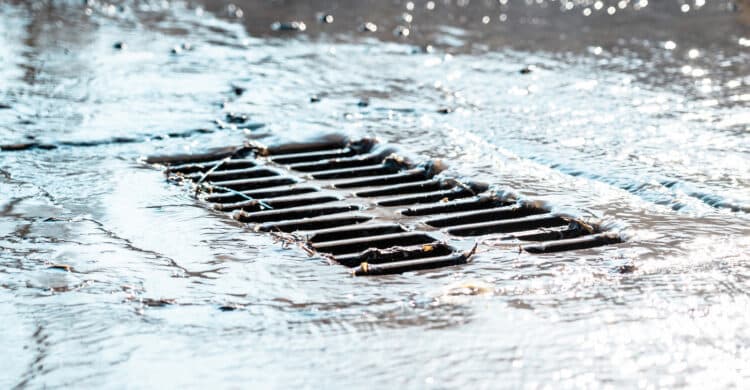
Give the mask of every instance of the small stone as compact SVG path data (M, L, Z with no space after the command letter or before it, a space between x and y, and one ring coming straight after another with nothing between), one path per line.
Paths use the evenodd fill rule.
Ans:
M127 48L127 44L123 42L118 42L120 41L113 43L113 48L117 50L124 50Z
M310 97L310 102L313 103L317 103L321 101L321 98L319 96L315 95L314 95Z
M0 103L0 109L10 109L13 108L9 105L4 103Z
M622 274L627 274L635 272L638 268L634 265L633 265L627 264L629 265L622 265L616 268L616 272Z
M360 107L368 107L370 103L369 100L369 99L364 98L366 99L362 99L356 104Z
M233 89L233 93L234 91L235 95L240 96L246 91L246 88L241 87L237 86L234 86Z
M452 112L453 112L453 108L443 107L437 110L438 113L443 114L448 114Z
M521 74L529 74L533 72L533 68L529 66L523 68L518 72Z

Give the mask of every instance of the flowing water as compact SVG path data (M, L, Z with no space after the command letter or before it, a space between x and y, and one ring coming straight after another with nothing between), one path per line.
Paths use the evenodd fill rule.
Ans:
M198 2L130 1L115 3L71 1L0 1L0 145L26 144L22 151L0 151L0 350L0 388L115 387L394 387L565 388L748 387L750 378L750 12L740 4L727 1L587 1L281 1ZM247 140L302 139L333 131L353 137L372 136L404 146L418 157L444 159L453 174L483 180L566 211L599 218L628 238L626 244L543 256L506 251L485 243L469 265L385 277L351 278L346 268L306 254L202 207L187 188L169 185L161 173L138 162L141 155L197 151ZM227 111L248 114L253 124L242 129L224 122Z

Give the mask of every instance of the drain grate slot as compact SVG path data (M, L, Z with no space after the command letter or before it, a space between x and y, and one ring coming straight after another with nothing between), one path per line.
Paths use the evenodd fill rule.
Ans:
M396 224L367 224L353 227L348 226L310 232L307 239L310 242L315 243L339 240L381 235L405 232L406 230L403 226Z
M342 240L332 241L321 243L313 243L311 247L320 252L333 254L333 255L359 252L371 248L387 248L397 246L403 246L425 244L436 242L434 238L424 233L419 233L410 232L402 233L390 234L379 236Z
M167 166L166 173L173 183L193 181L202 200L216 210L231 213L236 220L249 224L256 231L293 233L288 238L305 242L307 248L351 268L354 275L381 275L456 265L466 263L473 252L462 253L456 247L466 247L466 242L454 245L450 242L458 237L475 237L499 234L492 239L506 241L511 245L523 242L522 249L530 253L549 253L590 248L621 242L618 236L572 218L555 214L544 208L501 198L485 184L465 181L443 176L435 177L441 169L441 163L429 161L417 165L383 147L374 148L375 141L368 139L352 142L339 138L320 142L292 144L270 147L254 144L236 148L226 148L211 154L149 158L148 162Z
M445 227L456 226L468 223L476 223L507 219L515 219L533 215L549 213L549 211L540 208L521 206L508 206L483 210L458 213L445 217L431 219L424 222L428 225L435 227Z
M327 206L299 207L280 210L271 210L255 212L249 212L239 211L233 217L241 222L252 223L271 222L305 218L310 218L325 215L359 210L361 207L354 205L344 205L342 206Z

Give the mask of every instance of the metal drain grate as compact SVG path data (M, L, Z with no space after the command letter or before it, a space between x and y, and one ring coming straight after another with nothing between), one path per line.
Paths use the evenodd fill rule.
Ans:
M351 268L354 275L371 275L395 273L461 264L467 262L473 251L462 238L492 235L502 242L521 245L522 250L532 253L554 252L588 248L621 242L619 236L571 217L557 214L537 205L501 198L482 183L467 182L439 176L439 164L431 161L414 164L395 154L393 150L370 139L356 141L338 140L270 147L255 145L232 148L211 154L147 158L148 163L165 166L168 177L175 181L188 181L197 185L201 198L215 209L231 213L235 219L252 225L255 231L291 233L311 250Z

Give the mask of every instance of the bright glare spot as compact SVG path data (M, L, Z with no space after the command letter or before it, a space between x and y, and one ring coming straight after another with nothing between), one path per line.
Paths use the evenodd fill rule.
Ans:
M676 47L677 46L676 43L670 40L664 43L664 48L667 50L674 50Z
M413 19L413 17L412 15L408 13L404 13L402 16L403 20L407 23L411 23Z
M750 38L746 38L742 37L743 38L739 38L738 43L742 46L750 47Z
M628 3L626 0L622 0L618 2L618 8L623 9L625 9L627 7Z
M688 57L692 59L694 59L700 56L700 52L696 49L690 49L688 52Z
M412 10L414 9L414 3L410 1L406 3L406 9L411 11Z
M435 2L433 1L428 1L425 6L427 10L433 10L435 7Z
M505 22L507 19L507 15L505 14L501 14L499 15L499 19L501 22Z
M690 9L690 5L686 4L683 4L681 7L681 11L684 13L688 12Z
M587 16L591 15L591 11L590 8L586 8L582 11L584 16Z
M484 16L482 19L482 23L484 24L488 24L490 21L490 17L488 16Z
M705 5L705 0L696 0L695 2L695 6L699 8L700 7L701 7Z
M612 6L610 6L609 8L608 6L607 12L609 15L613 15L616 11L616 8Z
M597 1L594 3L594 7L597 11L598 10L602 9L603 5L604 5L602 1Z

